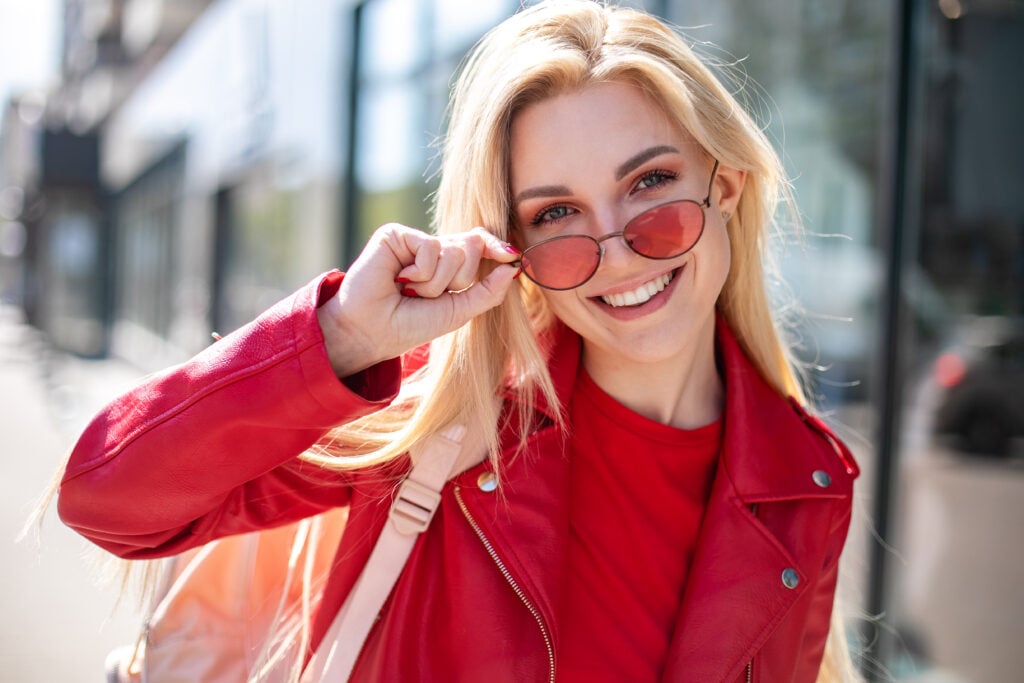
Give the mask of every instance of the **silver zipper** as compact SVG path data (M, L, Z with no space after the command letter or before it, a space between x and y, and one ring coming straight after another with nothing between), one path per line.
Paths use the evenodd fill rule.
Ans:
M555 659L552 641L547 628L539 611L529 600L524 592L512 576L479 526L467 508L461 496L461 487L455 486L453 492L463 514L509 585L523 604L530 612L534 618L540 630L547 649L549 664L549 683L555 683Z

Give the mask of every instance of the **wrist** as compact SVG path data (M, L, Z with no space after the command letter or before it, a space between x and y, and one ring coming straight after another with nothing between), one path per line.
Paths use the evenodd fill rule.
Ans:
M373 346L360 343L359 334L349 328L344 323L340 298L337 292L317 308L317 318L324 340L325 350L334 373L340 378L352 376L385 359L373 356Z

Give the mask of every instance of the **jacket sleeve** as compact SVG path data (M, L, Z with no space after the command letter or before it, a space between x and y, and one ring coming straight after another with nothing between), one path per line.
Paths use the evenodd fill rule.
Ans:
M335 272L322 276L236 332L215 343L189 361L152 376L105 407L88 425L71 453L59 488L58 513L67 525L110 552L132 560L174 554L222 536L280 525L347 502L351 488L345 476L299 461L296 456L315 443L330 428L381 409L394 399L400 384L401 362L394 358L340 382L330 366L315 309L336 292L344 276Z

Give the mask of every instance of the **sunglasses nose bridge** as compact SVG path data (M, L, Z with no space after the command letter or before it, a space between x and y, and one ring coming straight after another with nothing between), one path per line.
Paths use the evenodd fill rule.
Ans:
M621 230L619 231L611 232L596 238L594 238L603 254L604 248L604 242L613 238L618 237L624 236L625 231Z
M597 242L599 249L599 257L602 264L607 255L606 242L615 238L622 238L622 244L626 253L633 255L637 254L625 237L625 230L621 230L607 233L597 238L592 238Z

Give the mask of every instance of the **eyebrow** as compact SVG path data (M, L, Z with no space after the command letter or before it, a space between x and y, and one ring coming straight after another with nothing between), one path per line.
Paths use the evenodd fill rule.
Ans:
M516 206L525 200L540 197L563 196L572 194L571 190L568 186L562 185L548 185L529 188L517 194L513 201L513 205Z
M616 181L621 180L627 175L651 159L666 153L680 153L676 147L669 145L657 145L646 149L633 156L622 164L616 169L615 176Z
M641 151L620 165L615 172L615 180L621 180L627 175L648 161L663 154L680 152L676 147L669 145L656 145ZM566 185L548 185L529 188L524 190L516 195L513 200L513 207L524 201L532 198L572 195L572 190Z

